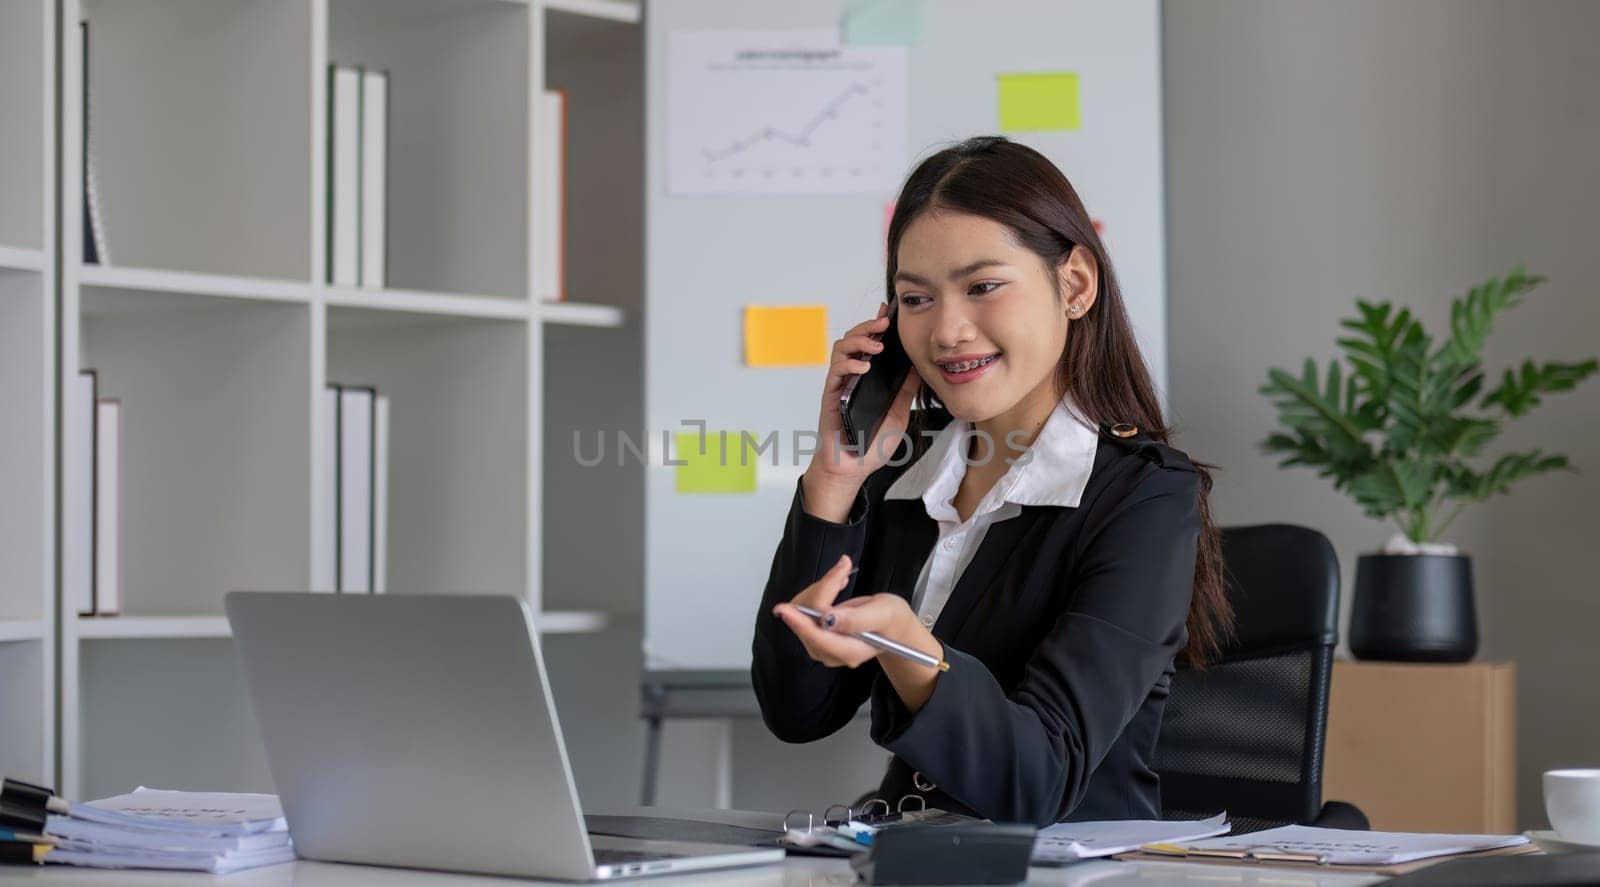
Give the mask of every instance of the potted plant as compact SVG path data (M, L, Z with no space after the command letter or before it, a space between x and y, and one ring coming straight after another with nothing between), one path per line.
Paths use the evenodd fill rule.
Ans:
M1260 392L1274 400L1281 428L1263 441L1265 451L1284 456L1279 465L1312 467L1376 518L1394 520L1400 529L1380 553L1359 557L1350 630L1351 650L1360 658L1411 661L1467 661L1477 652L1470 559L1438 540L1462 508L1505 491L1522 478L1569 467L1567 456L1538 449L1486 458L1483 451L1509 421L1539 406L1542 395L1570 390L1598 369L1594 358L1574 363L1524 361L1518 370L1506 369L1498 385L1484 393L1486 374L1479 363L1484 342L1498 314L1515 306L1545 278L1527 274L1520 265L1502 279L1491 279L1452 303L1449 335L1438 345L1408 309L1357 300L1358 317L1340 322L1352 335L1337 340L1345 361L1331 360L1324 373L1308 358L1299 376L1273 368Z

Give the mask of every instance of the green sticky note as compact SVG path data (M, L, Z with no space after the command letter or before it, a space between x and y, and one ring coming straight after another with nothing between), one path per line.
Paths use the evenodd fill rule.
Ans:
M899 46L915 46L921 41L923 0L846 0L842 17L841 36L844 43L858 45Z
M999 127L1002 132L1021 132L1077 130L1080 126L1078 74L1073 73L998 74Z
M747 435L739 431L706 431L703 437L697 430L676 433L674 461L684 463L675 466L677 493L754 493L756 488L756 464L760 457L753 444L760 439L754 433Z

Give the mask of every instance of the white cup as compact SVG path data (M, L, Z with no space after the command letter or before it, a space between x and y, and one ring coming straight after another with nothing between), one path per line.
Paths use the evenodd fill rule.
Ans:
M1543 775L1543 785L1545 809L1552 827L1559 838L1579 843L1600 845L1600 769L1566 769L1546 771Z

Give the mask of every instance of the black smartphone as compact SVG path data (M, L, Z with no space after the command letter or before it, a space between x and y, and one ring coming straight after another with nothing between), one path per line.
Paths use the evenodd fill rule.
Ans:
M883 350L874 355L856 353L855 357L870 360L871 366L867 373L850 377L840 394L839 407L847 444L859 455L875 439L877 432L912 366L898 335L896 305L890 303L889 324L884 333L873 337L885 345Z

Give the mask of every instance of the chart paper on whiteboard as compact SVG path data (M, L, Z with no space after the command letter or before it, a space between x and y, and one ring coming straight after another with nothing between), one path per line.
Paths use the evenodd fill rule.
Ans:
M672 32L669 43L669 189L672 194L819 194L895 192L905 173L907 108L906 50L898 47L841 46L837 30L697 30Z

